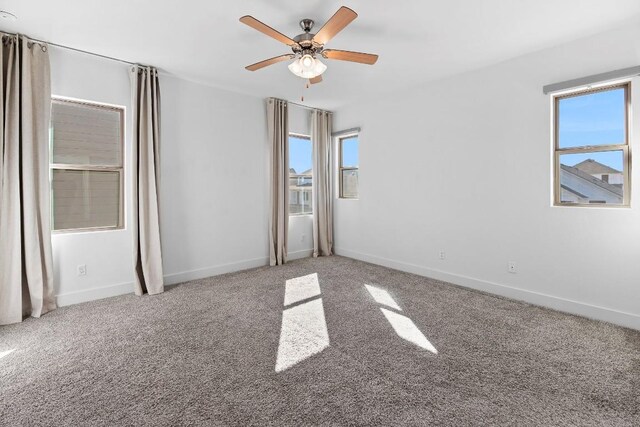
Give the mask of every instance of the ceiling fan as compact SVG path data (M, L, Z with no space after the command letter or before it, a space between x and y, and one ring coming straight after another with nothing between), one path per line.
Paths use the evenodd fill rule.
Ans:
M295 59L288 67L293 74L302 78L308 79L311 84L322 82L322 73L328 69L326 65L319 60L319 55L327 59L347 61L373 65L378 60L378 55L334 49L324 49L324 45L356 18L358 15L348 7L342 6L325 24L317 33L310 33L315 23L310 19L304 19L300 21L300 25L304 32L296 36L292 39L265 24L249 15L239 18L241 22L287 45L292 49L293 53L278 56L244 67L250 71L255 71L279 62Z

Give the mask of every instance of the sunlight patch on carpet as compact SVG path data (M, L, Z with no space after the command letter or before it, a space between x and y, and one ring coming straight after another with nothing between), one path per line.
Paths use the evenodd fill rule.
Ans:
M365 284L365 287L377 303L393 308L399 311L402 311L398 304L396 302L386 290Z
M314 355L319 353L329 346L329 337L323 308L322 297L287 309L283 313L281 333L275 369L276 372L281 372Z
M437 350L417 327L412 320L405 316L391 311L381 307L381 310L395 331L398 336L418 346L435 354L438 354Z
M0 359L1 359L15 351L15 349L11 349L11 350L4 351L0 351Z
M311 298L320 295L321 291L320 290L317 273L295 278L286 281L284 305L287 306L303 300Z

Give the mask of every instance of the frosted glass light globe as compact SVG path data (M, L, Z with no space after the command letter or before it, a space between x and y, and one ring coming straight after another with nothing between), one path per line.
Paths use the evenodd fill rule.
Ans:
M312 56L307 54L307 55L302 56L300 60L302 67L306 70L311 70L315 62L315 61Z
M303 57L295 60L288 66L289 70L294 74L299 77L306 79L310 79L316 77L320 75L326 71L327 66L318 59L314 58L310 55L304 55Z

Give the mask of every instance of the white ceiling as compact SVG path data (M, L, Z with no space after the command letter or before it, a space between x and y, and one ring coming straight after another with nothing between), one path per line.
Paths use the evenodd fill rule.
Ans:
M0 0L0 8L18 15L17 22L0 21L0 29L131 61L154 65L168 73L210 85L263 97L275 96L297 101L304 94L306 103L325 108L334 108L364 96L382 95L396 89L475 69L527 53L631 23L640 22L640 0L395 0L328 1L324 0L177 0ZM323 83L304 90L304 81L292 75L283 62L255 72L246 71L243 66L271 57L290 52L289 48L240 23L239 17L249 14L291 37L300 33L298 21L307 17L317 21L317 29L342 5L352 7L360 16L326 45L331 48L377 53L381 59L373 66L326 60L328 67Z

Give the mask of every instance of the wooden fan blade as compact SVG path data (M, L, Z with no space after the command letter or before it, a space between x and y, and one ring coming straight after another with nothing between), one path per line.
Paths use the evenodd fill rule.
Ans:
M296 56L293 54L288 54L275 57L255 63L244 68L250 71L255 71L273 64L291 59L292 59Z
M331 49L322 51L322 56L329 59L339 60L346 61L354 62L371 65L375 64L378 59L378 55L358 52L347 51L341 50L336 50Z
M314 41L322 45L326 44L330 40L350 23L359 15L348 7L342 6L324 25L313 38Z
M312 84L316 84L322 82L322 77L320 74L319 76L309 79L309 83Z
M278 41L290 46L298 44L295 41L251 16L247 15L240 18L239 21L261 32L266 35L271 37Z

